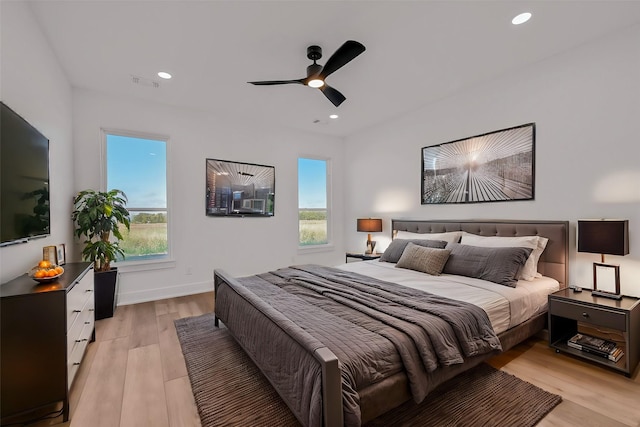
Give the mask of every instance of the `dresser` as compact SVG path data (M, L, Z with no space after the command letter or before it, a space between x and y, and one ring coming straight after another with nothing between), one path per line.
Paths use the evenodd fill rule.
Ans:
M61 402L63 419L67 421L69 417L69 390L82 361L88 342L95 340L94 323L94 289L92 263L66 263L64 274L52 282L39 284L25 274L0 286L0 292L0 377L0 405L2 424L17 420L31 421L42 410Z

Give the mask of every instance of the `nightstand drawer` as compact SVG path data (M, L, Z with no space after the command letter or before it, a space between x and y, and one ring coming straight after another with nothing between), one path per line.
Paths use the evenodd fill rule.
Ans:
M597 308L569 302L552 299L549 302L549 311L551 315L555 315L570 319L582 321L597 325L604 326L621 331L626 331L626 317L624 313L614 311L601 307Z

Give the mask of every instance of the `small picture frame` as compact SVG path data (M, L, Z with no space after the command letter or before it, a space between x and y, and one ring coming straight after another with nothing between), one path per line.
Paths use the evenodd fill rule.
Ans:
M597 295L617 298L620 294L620 278L619 267L618 265L614 265L599 263L594 263L593 266L594 277L593 290Z
M50 262L54 264L58 264L57 255L57 247L54 245L50 246L47 246L43 247L43 253L42 260L45 260Z
M57 252L57 265L64 265L66 262L66 248L65 244L60 244L56 246Z

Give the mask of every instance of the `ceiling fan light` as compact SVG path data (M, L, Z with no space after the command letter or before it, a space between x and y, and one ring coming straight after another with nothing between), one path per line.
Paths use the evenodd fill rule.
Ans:
M324 81L316 78L311 80L307 83L309 87L315 88L319 88L323 86L324 85Z
M528 12L525 12L518 15L512 19L512 24L517 25L523 24L524 23L528 21L532 16L532 14Z

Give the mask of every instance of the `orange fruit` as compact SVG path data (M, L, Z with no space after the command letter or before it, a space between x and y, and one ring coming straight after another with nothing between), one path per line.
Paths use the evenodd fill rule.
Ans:
M44 271L46 270L38 270L34 273L34 277L37 278L41 278L45 277L46 272Z
M51 266L51 262L47 260L41 260L38 265L38 267L43 268L49 268Z
M56 271L54 270L56 269L51 269L46 271L46 276L48 277L52 277L57 275Z
M56 274L62 274L64 270L63 269L62 267L58 266L54 269L56 272Z

